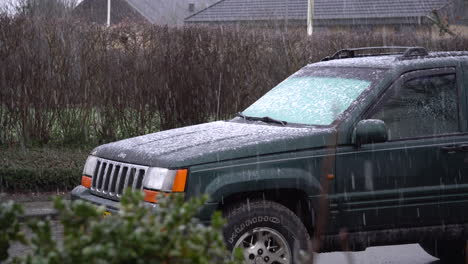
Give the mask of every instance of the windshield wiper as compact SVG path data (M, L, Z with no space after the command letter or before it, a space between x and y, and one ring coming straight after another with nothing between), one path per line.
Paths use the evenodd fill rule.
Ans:
M283 125L281 126L286 126L287 122L285 121L274 119L270 117L267 116L263 117L257 117L247 116L245 115L241 112L240 112L235 115L246 120L255 121L261 121L267 123L275 123Z

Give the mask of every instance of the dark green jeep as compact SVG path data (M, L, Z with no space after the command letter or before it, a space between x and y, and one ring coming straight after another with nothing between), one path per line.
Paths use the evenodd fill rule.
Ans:
M419 243L430 254L453 263L464 259L468 217L468 123L467 118L468 52L428 52L422 47L379 47L342 50L318 63L307 65L274 88L232 120L208 123L146 135L100 146L91 153L84 168L82 184L73 190L71 197L106 206L110 212L118 210L120 197L124 188L143 190L146 194L145 201L157 212L158 206L154 196L158 193L184 192L187 199L202 194L211 196L198 217L208 222L213 211L221 210L229 222L223 231L228 248L242 248L247 263L292 263L299 249L308 249L310 237L322 242L322 250L340 250L340 231L347 230L349 249L361 250L368 246L410 243Z

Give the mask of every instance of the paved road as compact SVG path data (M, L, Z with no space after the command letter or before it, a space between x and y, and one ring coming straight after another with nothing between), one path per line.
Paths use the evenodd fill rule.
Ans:
M9 250L9 255L10 257L21 256L31 253L31 249L30 248L18 243L15 244L11 246ZM63 227L56 221L52 221L52 227L53 237L55 240L62 241L63 237ZM26 236L30 237L31 236L31 232L28 228L24 228L24 233L25 231Z
M439 264L439 260L429 255L417 244L410 244L408 245L392 246L372 247L365 250L367 251L347 253L343 252L323 253L318 255L316 259L316 264L370 264Z

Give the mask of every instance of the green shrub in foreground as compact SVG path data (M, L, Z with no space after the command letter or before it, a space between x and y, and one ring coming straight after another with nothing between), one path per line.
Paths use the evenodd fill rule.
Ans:
M26 243L25 239L20 230L19 217L23 214L23 210L19 204L15 204L11 201L0 203L0 264L8 258L8 249L12 241L18 241Z
M183 197L175 195L166 199L161 198L160 208L156 213L145 207L142 201L143 197L141 193L126 192L121 202L121 210L118 215L113 215L103 218L104 208L95 206L79 201L69 204L60 199L55 199L55 207L58 211L59 219L64 229L62 243L53 239L51 221L32 221L28 224L33 234L32 238L23 240L19 228L15 225L0 232L0 253L8 251L8 242L21 241L31 247L32 251L29 255L15 258L11 263L87 263L185 263L241 263L241 261L229 258L229 253L225 247L221 231L224 222L219 212L213 216L211 226L202 225L195 216L202 204L206 201L206 197L200 198L184 203ZM19 209L8 203L0 204L0 223L7 221L15 222L19 214Z

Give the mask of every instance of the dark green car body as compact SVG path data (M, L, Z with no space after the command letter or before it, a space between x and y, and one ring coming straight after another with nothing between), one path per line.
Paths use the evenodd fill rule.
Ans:
M221 121L156 133L101 146L95 149L92 155L111 160L141 165L176 169L187 168L189 172L185 191L186 199L207 193L211 198L200 214L201 219L208 221L213 212L241 199L252 198L268 199L284 205L297 214L312 235L318 217L326 214L326 230L328 249L333 249L339 232L345 227L354 237L353 248L358 249L373 245L417 242L423 237L466 237L464 226L468 221L468 121L467 113L468 54L461 52L449 53L431 53L427 56L402 59L397 55L339 59L310 64L305 68L342 69L361 69L380 72L374 82L344 111L329 125L282 124L250 120L238 117L228 121ZM452 85L456 95L452 105L442 113L432 111L430 99L420 106L424 114L405 114L399 120L403 127L416 127L405 135L398 135L398 124L392 123L393 134L387 138L358 142L356 128L361 120L375 120L386 103L407 84L419 80L427 86L439 82L430 80L434 76L443 78L444 85ZM103 202L104 198L90 194L82 188L76 188L71 196L112 207L114 202ZM325 194L328 205L324 209L318 205ZM439 116L448 122L441 128L437 126ZM418 97L423 91L417 91ZM403 103L397 100L393 104Z

